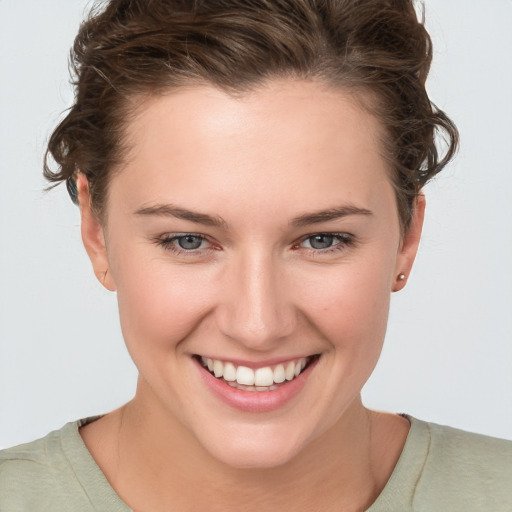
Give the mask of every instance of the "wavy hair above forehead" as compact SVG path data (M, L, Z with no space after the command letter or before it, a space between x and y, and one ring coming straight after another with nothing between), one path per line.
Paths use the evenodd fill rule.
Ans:
M75 91L75 103L51 136L45 161L45 177L52 182L66 181L72 197L76 202L74 182L77 172L85 173L89 183L93 207L100 218L104 215L106 193L112 174L122 163L125 152L124 128L133 110L133 98L139 95L152 95L189 85L210 84L234 95L250 91L267 81L276 78L312 79L373 98L370 108L384 126L383 153L389 162L402 228L407 228L416 196L427 181L444 167L455 152L458 139L456 128L447 116L432 104L424 88L433 54L429 35L417 18L414 4L408 0L113 0L97 4L81 26L71 53ZM447 143L444 157L440 159L436 145L436 132L442 132Z

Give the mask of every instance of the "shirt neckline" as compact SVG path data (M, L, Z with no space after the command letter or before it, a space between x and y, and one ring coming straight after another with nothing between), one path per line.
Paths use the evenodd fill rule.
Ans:
M378 512L384 510L398 510L411 508L415 489L420 479L429 450L430 442L430 435L427 423L406 414L402 414L411 424L405 443L399 458L385 486L377 498L365 512ZM101 510L108 506L108 510L112 512L133 512L120 497L113 488L87 448L79 432L79 428L95 421L103 416L91 416L65 425L61 432L61 442L63 450L71 465L73 471L89 500L95 509Z
M410 422L411 426L401 453L399 458L385 486L377 498L373 503L365 512L379 512L385 510L412 510L413 499L417 485L421 477L430 448L430 432L427 423L405 414L400 414Z
M79 428L93 422L103 416L88 417L74 422L67 423L63 428L61 432L61 445L66 456L78 481L84 491L94 510L109 510L109 512L133 512L120 497L113 488L100 468L92 456L79 433Z

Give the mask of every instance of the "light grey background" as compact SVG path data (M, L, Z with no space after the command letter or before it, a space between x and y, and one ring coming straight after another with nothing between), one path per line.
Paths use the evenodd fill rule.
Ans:
M368 406L412 414L418 417L500 437L512 438L512 71L510 60L512 45L512 0L426 0L426 16L435 44L435 62L428 87L435 102L452 116L460 128L462 144L458 158L427 190L428 210L422 245L413 275L405 291L394 295L386 345L380 363L363 393ZM46 138L73 96L68 85L67 54L87 3L82 0L4 0L0 2L0 448L30 440L79 417L106 412L129 400L135 389L136 371L125 351L118 323L115 295L105 291L94 278L80 240L78 211L70 202L63 187L46 194L40 168Z

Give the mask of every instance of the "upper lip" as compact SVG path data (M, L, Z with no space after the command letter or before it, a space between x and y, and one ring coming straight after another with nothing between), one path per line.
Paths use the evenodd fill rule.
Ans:
M276 366L280 364L285 364L291 361L297 361L303 358L309 359L320 354L301 355L297 355L282 357L276 357L258 361L235 358L214 356L202 354L197 354L198 358L203 357L209 359L218 360L225 363L229 362L234 364L236 366L244 366L252 369L256 369L269 366Z

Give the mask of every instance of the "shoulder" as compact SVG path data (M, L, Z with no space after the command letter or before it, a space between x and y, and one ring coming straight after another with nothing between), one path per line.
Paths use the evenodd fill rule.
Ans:
M430 436L430 446L425 471L437 471L441 469L451 477L456 475L459 481L470 481L474 484L496 486L505 484L504 480L508 478L506 488L511 489L512 469L512 441L490 437L432 423L426 423Z
M512 510L512 442L473 433L445 426L413 420L424 430L427 438L427 452L415 493L415 499L420 501L425 500L439 506L449 506L451 511L491 510L495 512Z
M4 485L7 479L13 480L25 479L32 475L36 475L40 477L58 471L62 463L58 447L59 441L59 431L55 431L41 439L0 451L0 482Z
M70 423L61 429L53 432L41 439L0 451L0 512L13 512L35 510L66 510L71 505L75 511L90 510L87 506L82 506L81 501L87 502L78 481L74 476L73 469L62 447L62 435L67 431L77 430L77 423ZM83 498L77 500L77 496Z

